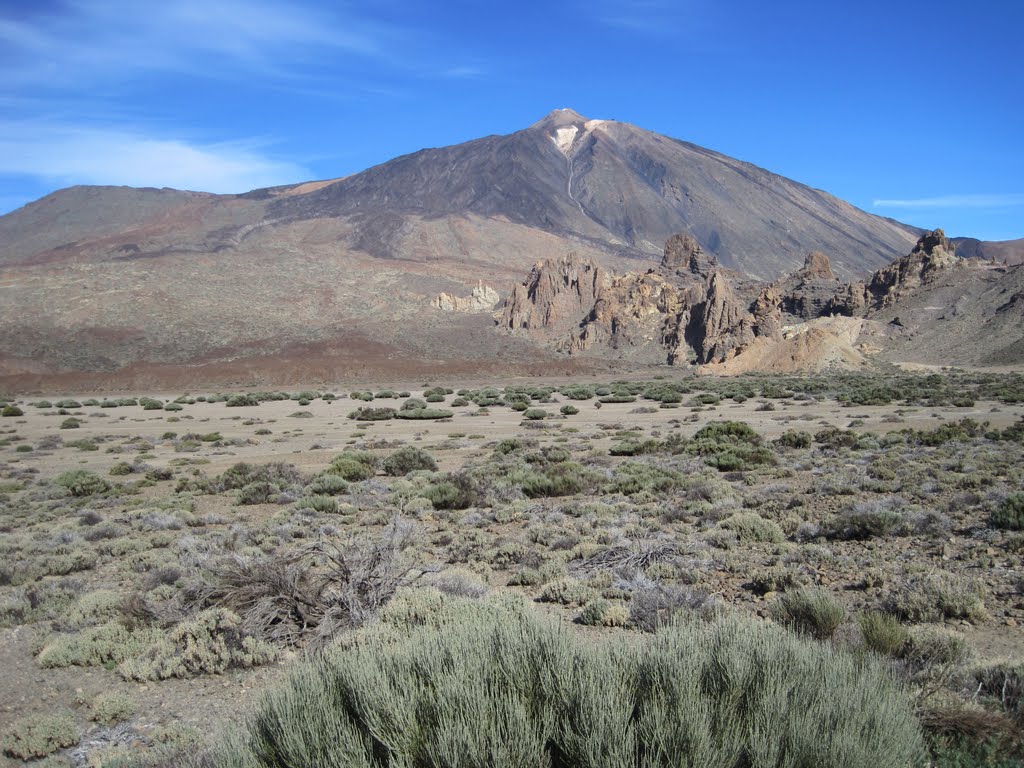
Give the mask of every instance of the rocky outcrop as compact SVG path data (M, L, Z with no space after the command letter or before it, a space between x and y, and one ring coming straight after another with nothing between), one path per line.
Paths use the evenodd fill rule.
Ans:
M445 292L440 294L431 301L432 306L443 311L450 312L475 313L492 311L500 300L500 296L496 290L480 281L472 291L470 297L461 297Z
M922 235L913 249L909 254L874 272L866 282L856 281L840 286L825 306L824 314L849 316L860 316L873 311L879 311L892 306L900 300L922 286L931 282L961 261L941 228Z
M503 306L498 325L508 331L535 337L552 336L568 336L577 332L580 325L593 311L607 278L605 271L591 261L580 260L573 252L560 259L536 263L525 281L515 286Z
M866 284L862 281L856 281L842 285L832 298L826 303L823 314L850 317L862 316L867 305L867 295Z
M867 281L840 284L826 255L816 250L808 254L801 269L767 285L718 265L690 235L682 234L669 239L660 265L645 272L605 277L597 266L571 258L537 265L506 301L500 325L513 332L528 331L571 353L600 354L613 349L618 356L640 361L723 366L734 373L764 366L787 370L813 369L817 364L853 368L871 348L870 337L910 337L922 323L916 319L910 329L885 310L897 302L911 308L915 299L906 298L923 286L956 280L948 270L959 261L941 230L926 233L909 254L872 274ZM942 308L928 305L928 311Z
M713 254L705 253L696 238L689 234L677 234L668 239L665 245L661 266L664 269L679 272L684 272L703 277L709 277L711 273L717 266L717 260Z
M737 296L723 272L717 270L712 276L705 301L699 312L694 315L688 334L701 363L723 362L739 354L756 339L760 337L775 338L781 336L782 326L778 298L771 286L765 287L752 304L746 304Z
M921 236L911 253L876 271L866 285L866 301L874 308L889 307L908 292L932 280L940 272L956 264L958 260L955 250L941 229L936 229Z
M606 348L635 359L671 363L722 361L736 355L756 338L780 336L782 325L779 294L773 286L762 286L717 266L714 256L706 255L692 235L676 235L667 242L660 267L643 272L610 277L590 262L583 262L572 256L537 264L523 284L515 286L504 305L498 324L505 330L543 340L564 351L578 353Z
M797 273L808 279L828 280L832 281L837 279L831 268L830 260L825 254L816 250L810 252L806 258L803 268Z
M773 287L778 295L782 312L795 320L807 320L827 314L830 303L836 293L839 283L832 270L828 257L820 251L812 251L807 256L802 268L775 283Z

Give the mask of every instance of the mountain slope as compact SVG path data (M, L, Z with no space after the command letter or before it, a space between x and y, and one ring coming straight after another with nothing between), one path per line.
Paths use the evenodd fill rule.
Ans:
M351 176L228 195L119 187L77 187L61 190L0 218L0 378L22 385L58 376L98 375L106 382L180 380L180 370L206 381L274 381L295 376L358 370L524 370L533 363L561 359L530 341L496 333L485 301L466 314L441 311L478 287L484 297L515 283L537 262L573 253L615 274L657 266L664 241L674 232L689 232L722 265L767 280L798 268L810 250L827 252L838 277L851 279L906 253L918 234L913 228L865 213L825 193L700 147L612 121L590 120L562 109L515 133L407 155ZM451 299L431 305L441 292Z
M765 279L797 267L809 249L829 251L838 272L849 277L888 262L915 241L917 229L866 213L832 196L720 154L623 123L585 118L570 110L558 110L523 131L407 155L306 194L278 198L268 205L268 216L278 221L357 216L361 247L376 256L393 256L395 235L404 228L403 214L429 218L467 213L500 218L560 235L573 236L609 245L625 256L656 259L666 239L676 232L688 231L723 264Z

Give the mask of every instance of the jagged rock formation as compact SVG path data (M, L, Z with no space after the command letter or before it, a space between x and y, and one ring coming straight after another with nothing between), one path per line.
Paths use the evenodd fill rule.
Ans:
M959 260L941 228L922 235L910 254L875 272L867 285L867 292L873 307L886 307L892 305L908 292L930 281L940 271L952 266Z
M934 279L938 274L960 262L953 247L941 229L924 233L909 254L874 272L867 281L856 281L839 287L832 299L826 304L824 314L855 316L867 312L880 310L892 306L905 296Z
M782 325L777 294L769 286L761 289L743 276L718 267L713 255L705 254L695 239L685 234L668 239L660 266L640 274L605 277L599 267L571 256L536 265L524 283L515 286L503 309L498 325L511 332L528 333L572 354L607 347L636 358L670 363L723 361L735 355L759 336L778 336Z
M515 286L505 302L498 324L508 331L535 336L547 334L564 334L579 327L580 323L592 312L606 280L606 275L603 269L591 261L579 259L574 252L560 259L542 262L535 265L524 283Z
M470 297L461 297L445 292L438 295L431 302L432 306L445 312L456 312L471 313L492 311L500 300L500 296L496 290L480 281L472 291Z
M821 251L812 251L807 256L802 268L776 282L773 287L780 298L780 305L783 313L797 320L807 320L825 314L829 303L835 295L839 282L832 270L829 258Z
M697 239L689 234L676 234L667 240L664 249L661 265L664 269L679 272L687 271L692 274L707 277L718 265L717 259L713 254L705 253Z
M722 267L691 237L681 234L668 239L660 265L647 271L595 279L599 268L571 257L538 265L506 302L501 323L507 329L528 329L534 339L571 354L601 355L612 352L619 358L676 365L696 363L722 374L753 370L819 370L828 366L857 367L869 356L893 348L911 350L913 339L929 346L928 356L942 356L941 340L932 330L938 322L951 322L963 339L975 339L981 329L970 329L967 318L983 315L998 329L998 350L991 359L1000 361L1024 354L1024 289L1024 267L1005 267L957 258L941 230L925 233L910 253L872 274L867 280L839 284L826 254L811 251L800 270L770 284L759 283ZM962 297L951 297L958 283L982 287L992 295L1005 275L1013 278L1003 290L1003 300L987 314Z

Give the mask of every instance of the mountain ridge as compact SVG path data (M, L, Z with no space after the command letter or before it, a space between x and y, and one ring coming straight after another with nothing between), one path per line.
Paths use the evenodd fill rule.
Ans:
M339 366L393 370L398 359L410 370L472 369L500 360L502 369L524 369L551 355L527 341L502 339L484 309L494 294L514 285L537 262L574 253L617 275L656 266L667 238L685 232L721 265L766 281L792 273L812 250L828 254L837 277L852 281L908 252L920 230L869 214L823 192L707 149L616 121L591 120L565 109L516 132L408 154L352 175L226 195L168 189L82 186L57 191L0 219L0 380L100 374L115 382L120 372L171 365L203 367L214 380L218 370L275 378L296 349L308 349L310 371ZM357 362L350 351L362 349L365 359ZM479 287L478 299L459 300Z

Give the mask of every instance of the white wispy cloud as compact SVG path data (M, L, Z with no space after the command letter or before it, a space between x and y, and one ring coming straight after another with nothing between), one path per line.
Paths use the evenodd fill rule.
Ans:
M6 87L36 83L49 87L60 87L97 77L127 78L144 71L170 71L210 77L225 77L234 69L273 75L289 75L294 63L313 61L326 50L370 57L386 56L395 30L346 12L340 4L314 6L268 0L163 0L157 3L140 3L133 0L80 0L68 4L60 14L26 14L16 18L0 13L0 60L4 67Z
M0 123L0 174L25 175L49 180L59 184L99 184L165 187L222 193L235 193L309 179L313 174L298 164L276 160L264 153L257 142L238 142L214 144L199 144L176 138L156 137L114 129L81 128L44 125Z
M486 70L480 67L466 65L468 66L455 66L442 71L439 75L444 78L457 79L474 79L482 77L486 75Z
M684 3L677 0L588 0L581 4L581 10L600 24L622 30L626 32L652 36L668 36L677 34L679 15L685 12L688 22L692 24L695 20L696 0L688 0Z
M1013 193L1001 194L964 194L908 199L874 199L873 207L886 208L921 209L994 208L1000 208L1024 206L1024 193Z

